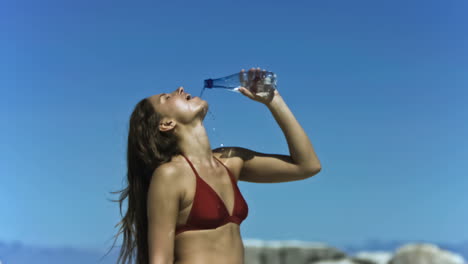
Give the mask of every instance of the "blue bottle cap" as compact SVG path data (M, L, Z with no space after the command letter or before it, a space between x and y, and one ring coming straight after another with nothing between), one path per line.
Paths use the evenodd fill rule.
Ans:
M211 79L206 79L208 80L204 80L204 87L207 88L212 88L213 86L213 80Z

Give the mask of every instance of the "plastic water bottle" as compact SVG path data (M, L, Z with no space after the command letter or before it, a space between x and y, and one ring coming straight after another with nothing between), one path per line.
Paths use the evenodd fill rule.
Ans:
M275 73L269 71L257 70L252 71L243 71L230 75L221 78L213 79L208 79L204 80L204 87L201 92L200 97L203 93L204 89L208 88L211 89L215 88L224 89L231 91L240 93L239 88L244 87L249 90L253 93L262 96L268 96L271 90L277 89L277 77Z

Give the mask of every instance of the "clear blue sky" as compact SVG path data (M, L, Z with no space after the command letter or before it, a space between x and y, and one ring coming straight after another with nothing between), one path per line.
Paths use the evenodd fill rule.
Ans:
M0 241L53 246L62 245L109 248L120 217L117 204L107 200L118 198L108 192L122 189L126 171L125 153L129 117L134 106L143 97L170 91L182 85L193 95L199 95L204 79L226 76L241 69L258 66L277 73L279 91L312 141L323 167L318 176L302 181L274 184L238 183L250 209L248 217L241 225L242 239L291 239L328 242L334 245L360 242L367 239L393 240L398 239L456 242L468 239L466 228L468 221L468 146L467 142L468 50L468 4L465 0L433 1L155 1L29 1L7 0L0 3L0 115L1 119L0 154ZM283 133L266 107L239 94L223 91L208 90L204 94L213 115L206 115L205 124L213 148L221 145L240 146L267 153L290 154Z

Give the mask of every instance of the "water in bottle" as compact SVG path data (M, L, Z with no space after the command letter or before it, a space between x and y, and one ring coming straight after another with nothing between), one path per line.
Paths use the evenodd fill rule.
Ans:
M276 81L277 77L275 73L267 71L261 70L251 70L247 71L243 71L220 78L214 79L208 79L204 80L204 87L201 92L200 97L202 96L203 92L206 88L213 89L213 88L226 89L226 90L240 93L239 88L244 87L249 90L253 93L260 96L268 96L271 90L277 89Z

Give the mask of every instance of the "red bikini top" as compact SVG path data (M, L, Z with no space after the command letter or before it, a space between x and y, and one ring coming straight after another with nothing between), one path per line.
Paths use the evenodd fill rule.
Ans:
M231 215L220 197L198 174L193 165L185 155L182 155L190 165L196 176L196 189L193 203L186 224L177 226L176 228L175 235L190 230L213 229L231 222L235 223L239 225L248 216L248 206L242 195L230 170L219 160L215 157L226 169L231 180L234 192L234 207Z

